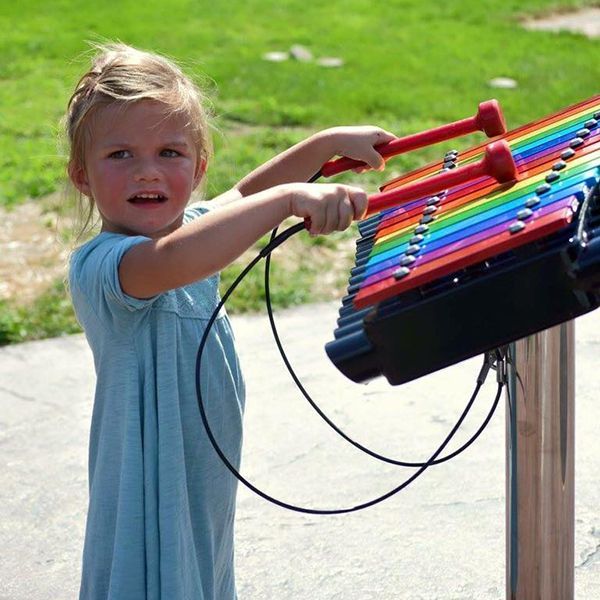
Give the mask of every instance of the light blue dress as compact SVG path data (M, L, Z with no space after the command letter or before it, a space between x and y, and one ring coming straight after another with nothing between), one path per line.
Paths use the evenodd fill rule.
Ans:
M118 266L125 251L149 238L103 232L77 250L72 257L69 280L74 306L93 352L97 381L89 444L89 504L82 567L80 600L235 600L233 531L237 482L220 461L207 438L198 410L195 387L195 355L207 321L219 301L217 275L144 301L126 295L119 285ZM228 318L223 310L212 329L203 359L201 378L203 399L214 435L233 464L240 464L244 386ZM206 209L187 209L184 221L199 217Z

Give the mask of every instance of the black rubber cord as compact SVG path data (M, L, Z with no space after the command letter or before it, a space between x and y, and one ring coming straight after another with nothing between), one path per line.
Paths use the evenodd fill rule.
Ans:
M200 379L202 355L207 342L208 336L219 312L238 285L254 267L260 259L267 255L285 239L294 234L287 231L275 239L252 260L238 276L226 292L213 312L206 326L197 352L195 374L196 393L200 414L210 442L217 454L228 469L239 481L262 498L278 506L301 513L328 515L349 513L364 509L379 503L401 491L421 475L427 468L433 464L462 424L475 400L483 382L478 380L474 391L462 414L446 438L429 459L412 475L401 484L386 493L371 500L352 507L337 509L317 509L298 506L279 500L262 491L242 476L225 455L219 446L209 425L202 397ZM493 404L497 404L501 395L503 384L502 382L498 384L497 394ZM303 229L303 223L293 227L298 231Z
M199 411L210 442L217 454L228 469L237 479L252 491L264 499L283 508L302 513L326 515L341 514L358 511L379 503L401 491L420 476L430 466L445 462L458 455L473 443L483 431L491 419L498 405L503 386L506 382L504 376L498 378L498 386L497 393L489 413L483 423L471 438L457 450L442 458L437 458L458 430L469 412L485 380L486 375L495 364L504 371L504 355L498 350L493 353L487 353L484 358L484 362L478 377L475 389L460 417L445 439L428 461L416 463L395 460L381 455L363 446L348 436L325 415L308 394L296 375L281 344L275 323L270 298L269 274L270 270L270 255L273 250L293 235L305 229L303 222L289 228L277 237L277 229L273 230L270 242L246 267L238 276L226 292L208 321L199 346L196 360L195 381ZM276 344L289 373L302 393L311 405L330 427L350 443L362 451L381 461L405 467L418 467L418 470L401 484L384 494L364 503L352 507L337 509L316 509L297 506L277 499L264 492L245 479L231 463L220 448L209 425L202 398L200 379L202 355L205 348L210 330L219 312L238 285L262 258L266 258L265 277L265 287L267 310L271 327ZM320 171L310 178L309 183L316 181L321 175Z

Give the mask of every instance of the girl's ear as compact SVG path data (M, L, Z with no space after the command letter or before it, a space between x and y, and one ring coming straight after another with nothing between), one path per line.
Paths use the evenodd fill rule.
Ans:
M193 184L194 189L199 185L203 178L206 172L207 166L207 161L204 157L198 161L196 166L196 170L194 178L194 186Z
M68 175L73 184L79 192L86 196L91 197L91 192L85 168L78 163L71 161L68 166Z

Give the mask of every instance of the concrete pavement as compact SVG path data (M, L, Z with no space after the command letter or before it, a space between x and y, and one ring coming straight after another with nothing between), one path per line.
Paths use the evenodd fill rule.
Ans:
M240 600L365 600L411 599L494 600L504 598L504 405L475 445L453 461L430 469L405 491L377 506L348 516L314 516L287 512L240 488L236 532L236 565ZM87 497L87 443L94 379L91 355L81 335L0 348L0 600L56 600L76 598ZM323 423L292 385L272 343L265 316L245 316L232 318L248 386L243 472L253 483L287 502L322 508L354 506L396 486L413 471L378 463L344 443ZM332 332L338 306L328 303L290 310L277 315L281 336L302 381L330 418L363 444L390 456L416 461L426 459L445 436L471 394L481 361L477 358L397 389L380 379L365 386L350 383L331 365L322 348ZM598 435L600 412L600 315L598 311L577 321L576 478L576 529L575 566L576 598L583 600L600 599L600 463ZM478 426L493 400L495 385L491 376L455 444L467 438Z

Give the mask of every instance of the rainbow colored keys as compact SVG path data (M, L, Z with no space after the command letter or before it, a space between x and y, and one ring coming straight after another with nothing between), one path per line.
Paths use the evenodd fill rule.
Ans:
M360 223L355 265L349 279L348 295L343 299L333 339L325 348L334 365L356 382L384 374L392 384L402 383L588 312L600 304L600 95L495 138L489 142L463 152L449 151L441 163L432 164L388 182L370 200L372 210L387 207Z
M559 230L571 221L578 202L577 193L597 180L600 157L600 95L554 115L512 131L503 136L511 149L519 175L519 181L501 185L490 176L480 177L436 195L417 199L386 211L363 223L360 229L363 238L358 244L357 264L352 285L360 283L353 301L356 307L363 308L510 249ZM431 165L386 184L382 190L395 189L432 175L439 169L439 165ZM481 159L484 150L481 146L461 154L453 152L445 156L444 168L451 169L459 162L468 164Z

